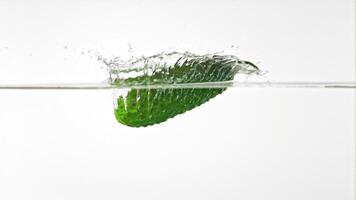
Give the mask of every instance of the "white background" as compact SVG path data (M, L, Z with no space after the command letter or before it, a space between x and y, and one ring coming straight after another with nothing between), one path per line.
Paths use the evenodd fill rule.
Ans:
M346 89L231 89L200 107L159 125L141 129L132 129L119 124L113 118L112 91L0 91L0 199L280 199L354 199L354 101L354 90ZM106 73L87 50L97 51L102 54L115 55L127 53L127 43L131 44L137 55L173 50L200 52L214 52L227 49L232 45L239 47L237 55L243 59L257 62L262 69L269 71L266 78L273 81L354 81L354 2L350 0L308 1L257 0L243 1L79 1L20 1L0 0L0 83L96 82L106 79Z
M275 81L354 81L354 75L354 2L350 0L342 0L284 1L280 0L266 1L259 0L247 1L158 1L93 1L40 1L0 0L0 24L2 25L0 35L0 54L1 58L0 83L27 82L65 82L93 81L105 79L105 73L98 72L97 64L85 56L74 55L83 49L98 51L102 54L110 53L116 55L122 55L127 49L127 43L131 44L136 54L149 54L172 50L200 52L214 52L228 49L233 45L239 48L237 55L243 59L255 62L263 69L269 71L269 79Z

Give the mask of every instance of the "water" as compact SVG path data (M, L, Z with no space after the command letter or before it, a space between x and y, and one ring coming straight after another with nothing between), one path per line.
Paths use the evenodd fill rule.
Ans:
M276 82L265 80L262 71L253 64L231 56L217 57L224 62L234 60L225 74L212 64L208 74L189 70L182 74L175 73L175 61L188 54L173 53L123 61L117 58L112 60L100 58L108 67L109 79L99 83L13 84L0 86L0 121L4 122L1 126L0 145L2 195L17 198L30 197L44 199L55 196L67 199L96 199L105 198L144 199L171 199L173 193L177 199L193 198L198 199L290 199L290 193L296 199L353 199L354 162L355 82ZM196 59L212 59L214 55L192 56ZM161 73L166 75L156 79ZM159 67L157 71L150 66Z
M1 174L2 195L20 199L26 197L44 199L55 195L65 199L85 199L114 198L137 199L147 198L169 199L173 194L176 199L190 198L219 199L227 197L231 199L246 197L246 199L288 199L291 193L297 199L352 199L353 194L354 160L354 89L280 88L240 88L232 87L203 105L160 124L143 128L133 128L118 124L113 115L112 90L4 90L0 92L1 128L0 140Z
M292 193L294 199L352 199L354 187L354 160L355 84L351 82L288 82L254 81L253 77L262 78L261 70L232 56L222 57L236 61L226 71L234 73L221 73L220 68L211 68L210 73L191 71L181 74L174 73L176 68L169 63L177 59L169 57L163 61L154 56L154 63L158 63L165 75L162 79L151 79L161 74L136 64L132 60L128 62L103 60L108 65L110 76L106 81L97 83L0 85L1 132L0 137L0 175L1 195L21 199L25 198L48 199L54 196L65 199L173 199L178 199L290 199Z

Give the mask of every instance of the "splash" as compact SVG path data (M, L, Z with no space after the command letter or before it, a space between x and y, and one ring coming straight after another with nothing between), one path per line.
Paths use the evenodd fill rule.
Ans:
M140 85L167 84L196 83L225 81L234 79L234 75L239 74L249 75L254 74L261 74L261 70L254 64L248 61L244 61L233 55L227 55L211 54L199 55L188 52L181 53L179 52L172 52L168 53L162 53L146 57L142 57L138 58L132 57L126 60L122 60L119 56L111 60L106 59L102 56L98 56L98 60L103 62L108 68L110 82L115 85L121 84Z

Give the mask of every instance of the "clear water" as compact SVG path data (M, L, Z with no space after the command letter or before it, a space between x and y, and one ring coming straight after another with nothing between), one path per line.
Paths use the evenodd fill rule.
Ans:
M105 61L116 73L103 83L61 84L13 84L0 86L0 121L2 121L0 139L0 175L1 195L18 199L28 198L39 199L47 199L54 196L60 199L253 199L353 199L354 181L355 84L351 82L292 82L246 81L246 77L230 81L188 83L182 82L127 85L123 82L115 84L120 75L132 74L133 68L117 73L118 67L111 62ZM224 89L225 91L199 106L151 126L134 128L118 123L114 114L119 96L125 96L131 89L168 91L187 90L191 91ZM170 108L162 107L162 113ZM139 70L132 77L143 72Z
M355 91L351 89L337 89L229 88L227 91L199 107L160 124L143 128L131 128L117 123L113 115L112 90L4 90L0 92L1 128L0 142L0 151L1 165L0 169L2 195L15 199L28 198L38 198L43 199L55 196L64 199L171 199L239 199L290 199L292 193L294 199L351 199L353 195L354 165L354 130Z

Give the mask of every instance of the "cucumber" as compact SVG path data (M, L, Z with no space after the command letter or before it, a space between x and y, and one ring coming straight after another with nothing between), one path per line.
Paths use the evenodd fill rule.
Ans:
M124 95L120 95L116 100L116 107L114 111L115 116L118 122L127 126L134 127L144 127L160 123L199 106L207 102L211 99L224 92L228 88L163 88L155 87L149 88L150 85L169 84L182 84L232 81L235 75L239 73L247 74L258 73L260 69L252 63L240 60L236 56L209 55L179 54L173 64L169 65L166 57L158 59L151 57L140 60L140 62L134 62L135 66L142 65L139 69L146 72L138 76L123 79L119 78L113 81L113 84L120 85L124 84L130 86L146 86L148 87L132 88Z

